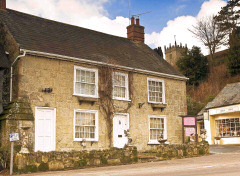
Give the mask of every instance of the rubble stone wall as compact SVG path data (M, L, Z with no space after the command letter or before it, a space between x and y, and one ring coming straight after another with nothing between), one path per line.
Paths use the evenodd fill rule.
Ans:
M139 162L151 161L168 160L166 159L179 158L196 157L198 156L205 155L209 154L209 144L206 142L202 142L200 143L190 143L186 144L166 145L158 145L154 150L150 150L143 152L139 152L138 154Z
M143 152L139 152L136 147L128 147L124 149L119 149L113 148L105 150L82 151L62 152L33 152L28 154L24 154L16 153L14 160L14 171L18 173L27 173L40 171L59 170L77 169L81 168L101 166L111 165L115 165L128 164L140 162L161 161L175 158L182 159L180 158L195 157L209 154L209 144L205 142L203 143L191 143L187 144L167 145L160 145L154 150L150 150Z
M96 166L113 165L128 164L133 163L138 161L137 152L137 147L129 147L126 149L113 149L98 151L94 150L90 151L83 151L61 152L37 152L26 154L16 154L14 161L14 171L20 173L26 173L39 171L58 170L63 170L90 167Z

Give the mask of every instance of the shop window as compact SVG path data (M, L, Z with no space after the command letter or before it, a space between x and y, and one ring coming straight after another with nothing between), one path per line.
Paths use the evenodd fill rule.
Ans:
M233 118L229 119L219 119L215 121L216 123L216 136L219 137L227 137L240 136L240 119L238 118Z

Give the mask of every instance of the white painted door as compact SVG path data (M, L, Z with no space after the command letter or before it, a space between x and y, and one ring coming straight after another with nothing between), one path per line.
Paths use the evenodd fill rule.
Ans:
M56 142L56 110L55 108L43 107L36 107L35 110L35 151L42 151L44 152L53 151L55 150Z
M127 142L128 140L124 133L124 129L125 130L129 129L129 119L127 114L125 115L120 114L118 115L114 115L113 122L113 146L119 148L123 148Z

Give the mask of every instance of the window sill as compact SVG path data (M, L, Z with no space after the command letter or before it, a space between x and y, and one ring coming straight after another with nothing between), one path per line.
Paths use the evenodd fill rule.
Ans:
M93 98L99 98L99 97L95 95L93 96L89 95L77 94L73 94L73 96L80 97Z
M85 139L86 142L98 142L98 140L96 139ZM72 141L76 142L80 142L84 139L80 138L82 139L75 139Z
M160 143L156 141L151 141L153 142L149 142L146 144L151 145L160 145Z
M94 105L94 103L98 101L98 98L92 97L87 97L77 96L78 100L80 104L80 106L83 102L92 103L90 104Z
M132 102L130 101L132 100L126 99L113 98L113 100L122 101Z
M161 144L157 141L151 141L153 142L148 142L148 145L159 145ZM163 144L169 144L169 142L167 141Z
M157 103L149 102L147 103L151 104L152 107L154 111L156 109L161 109L162 112L167 106L167 104L165 103Z

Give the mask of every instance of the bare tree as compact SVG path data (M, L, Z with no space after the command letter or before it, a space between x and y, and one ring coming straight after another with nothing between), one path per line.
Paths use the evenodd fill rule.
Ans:
M214 55L217 49L219 49L220 46L224 44L227 39L226 40L226 35L220 30L215 19L214 20L214 16L209 16L209 17L199 20L198 20L196 25L192 27L194 28L192 29L188 29L195 37L196 38L200 40L208 49L210 54L210 61L212 62L214 58Z

